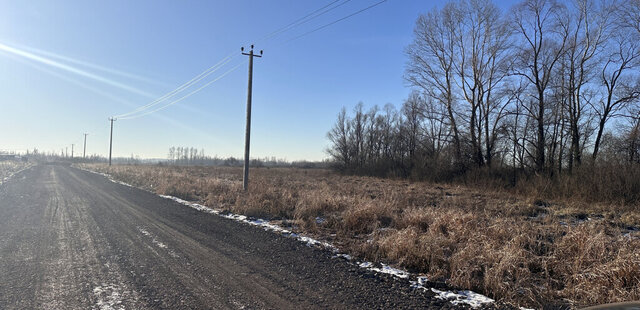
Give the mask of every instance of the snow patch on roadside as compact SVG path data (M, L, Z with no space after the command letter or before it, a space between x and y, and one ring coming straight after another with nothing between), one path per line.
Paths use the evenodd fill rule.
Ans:
M337 253L337 248L329 243L320 241L309 237L300 235L263 219L255 219L242 215L224 212L207 207L200 204L190 202L176 197L165 195L158 195L163 198L169 199L203 212L208 213L215 214L228 219L247 224L260 227L268 231L280 233L288 237L291 237L305 243L309 246L317 246L327 248Z
M347 254L346 254L341 253L337 254L331 257L334 258L342 258L348 261L351 261L353 259L352 256L351 256Z
M111 181L116 183L122 185L129 187L135 187L127 183L115 180L111 180Z
M218 214L221 212L196 203L194 203L172 196L164 195L158 195L163 198L172 200L179 203L190 207L202 212L214 214Z
M490 298L480 294L467 290L463 291L459 291L456 293L449 291L441 291L431 287L431 291L435 293L437 298L447 300L455 305L462 304L467 304L474 308L482 306L483 304L492 303L495 301Z
M117 180L115 180L112 176L108 174L90 170L75 166L74 167L76 168L83 171L95 174L100 175L106 178L112 182L115 183L129 187L136 188L136 187L130 184Z
M410 274L410 273L406 272L406 271L394 268L389 266L385 264L381 264L382 268L375 267L374 263L370 262L362 262L358 264L359 267L367 269L376 272L380 273L389 274L399 278L405 279L409 278Z
M411 285L411 287L416 288L424 287L428 282L428 278L425 276L417 276L416 279L416 281L410 281Z
M112 181L115 182L111 177L111 176L105 173L103 173L95 171L85 169L80 167L75 167L74 165L74 167L83 171L88 172L99 175L103 176Z
M395 268L388 266L389 265L382 264L382 268L378 268L374 267L368 269L381 273L389 274L397 277L405 279L409 278L410 274L406 271Z

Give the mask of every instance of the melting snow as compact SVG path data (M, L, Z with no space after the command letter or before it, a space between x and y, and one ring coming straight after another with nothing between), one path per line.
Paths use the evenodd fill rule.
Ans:
M199 211L207 213L217 214L221 213L217 210L215 210L202 205L196 203L192 203L182 199L176 197L165 195L158 195L161 197L167 199L173 200L181 204L186 205Z
M351 256L347 254L340 253L335 255L331 258L343 258L349 261L353 260Z
M274 231L293 238L305 243L309 246L319 246L327 248L333 251L337 251L337 248L326 242L322 242L312 238L300 235L274 224L272 224L268 221L263 219L251 219L246 216L230 213L224 213L214 209L195 203L190 202L176 197L164 195L160 195L161 197L172 200L195 209L207 213L216 214L225 218L259 227L269 231Z
M382 268L370 268L371 270L382 273L390 274L400 278L405 278L405 279L409 277L409 273L405 271L388 266L389 265L382 264Z
M447 300L455 305L462 304L467 304L475 308L487 303L493 303L494 300L483 295L467 290L463 291L459 291L456 293L448 291L441 291L431 287L431 291L435 293L437 298Z
M390 274L399 278L403 278L404 279L409 278L409 273L405 271L391 267L385 264L381 264L382 268L374 267L374 263L370 262L362 262L357 265L362 268L366 268L366 269L380 273Z
M138 227L138 229L142 234L151 239L152 243L159 247L160 248L164 249L168 249L168 246L165 244L161 242L152 234L143 228ZM171 250L169 254L174 257L177 257L177 254L176 254L172 251Z

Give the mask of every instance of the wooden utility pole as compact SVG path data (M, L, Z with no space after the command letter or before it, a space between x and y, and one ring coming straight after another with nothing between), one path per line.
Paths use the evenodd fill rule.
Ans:
M245 147L243 183L243 190L248 191L249 167L250 141L251 113L252 87L253 57L262 57L263 51L261 50L259 55L254 54L253 49L255 45L251 45L250 53L244 53L244 46L241 49L242 54L249 56L248 84L247 104L246 115Z
M84 137L83 152L83 159L86 158L86 141L88 133L84 133Z
M108 119L111 123L110 138L109 159L109 166L111 166L112 162L112 145L113 127L113 123L116 119L112 117Z
M71 144L72 146L71 158L73 159L74 155L74 144Z

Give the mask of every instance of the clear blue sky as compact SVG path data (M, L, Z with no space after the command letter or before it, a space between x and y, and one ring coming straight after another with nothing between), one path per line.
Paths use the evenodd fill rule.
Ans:
M174 89L231 53L240 54L240 46L258 43L256 49L264 49L264 57L255 60L251 157L273 156L290 160L321 160L327 156L324 151L328 144L326 135L342 105L350 109L360 101L369 106L391 103L399 106L409 92L402 78L406 59L403 51L410 42L416 18L434 7L437 2L416 0L390 0L361 14L291 42L285 41L375 3L378 0L353 0L329 13L262 43L258 39L332 1L271 0L267 1L136 1L122 0L100 1L51 1L47 0L9 1L0 0L0 43L6 47L0 51L0 150L22 151L35 148L45 151L58 151L75 143L77 153L81 148L84 131L88 133L87 153L106 155L108 151L109 128L108 117L128 112ZM239 68L200 92L162 111L138 119L116 121L114 128L114 156L136 155L148 158L165 158L170 146L190 146L204 149L207 155L242 157L244 142L247 66L245 62ZM247 58L239 56L204 81L209 81Z

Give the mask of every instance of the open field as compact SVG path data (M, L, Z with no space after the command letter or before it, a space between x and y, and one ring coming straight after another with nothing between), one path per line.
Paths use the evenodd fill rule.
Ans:
M572 201L548 201L496 191L483 191L451 185L439 185L365 177L343 176L324 170L282 169L252 169L249 194L241 191L241 168L152 166L109 166L91 163L82 168L110 174L115 179L165 195L169 195L242 214L279 221L283 224L331 242L345 251L364 259L391 263L414 272L425 273L431 281L446 281L450 285L473 290L515 305L533 307L570 305L574 307L611 302L640 299L640 232L636 229L640 219L639 206L592 204Z

